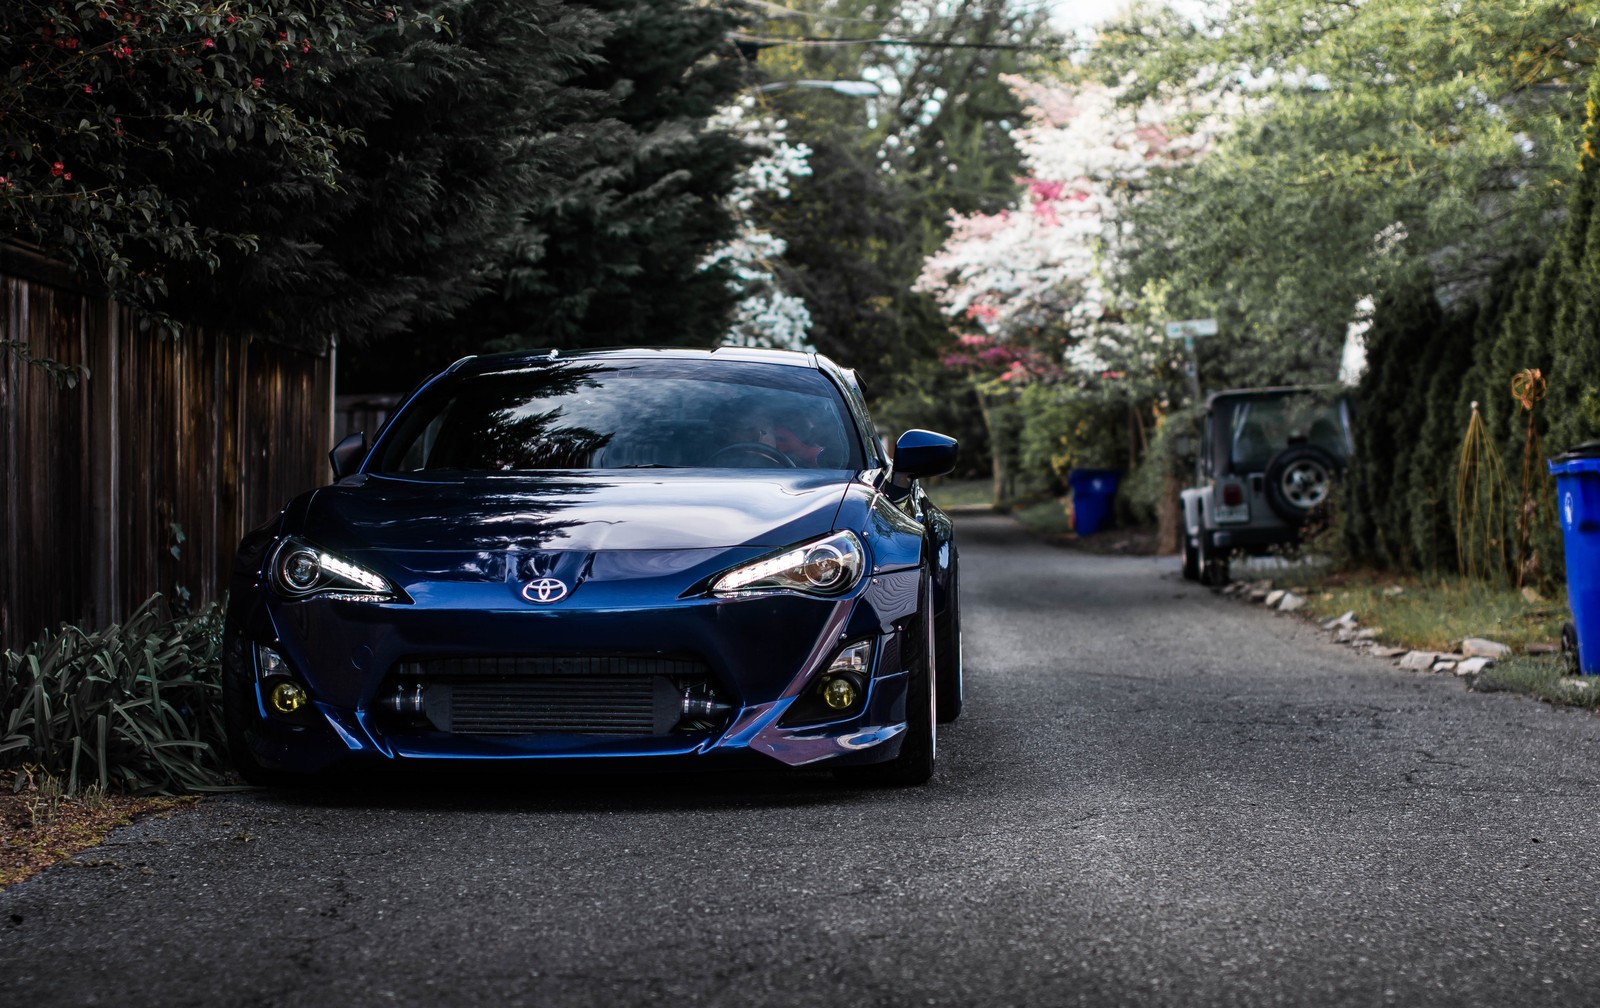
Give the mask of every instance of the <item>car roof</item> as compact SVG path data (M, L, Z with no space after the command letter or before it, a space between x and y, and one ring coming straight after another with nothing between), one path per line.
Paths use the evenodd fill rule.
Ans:
M1338 396L1347 395L1350 389L1334 384L1326 385L1305 385L1244 388L1217 391L1209 394L1206 401L1208 410L1218 399L1276 396L1280 396L1301 393L1329 393Z
M581 360L663 359L736 361L773 364L819 369L825 359L813 353L799 351L737 347L694 348L684 347L648 347L569 350L548 348L469 356L455 362L444 372L490 373L517 368L538 362Z

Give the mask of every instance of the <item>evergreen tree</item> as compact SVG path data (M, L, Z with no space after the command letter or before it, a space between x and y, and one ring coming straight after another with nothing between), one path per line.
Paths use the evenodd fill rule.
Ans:
M592 0L587 4L611 25L598 62L574 82L612 96L607 115L622 127L566 189L531 195L500 287L470 318L487 346L713 345L725 330L734 299L722 268L702 268L707 253L733 233L734 221L722 202L739 168L752 154L733 134L707 129L704 122L743 87L744 61L727 36L740 22L730 6L690 4L680 0Z
M1428 348L1416 366L1419 424L1406 470L1397 472L1392 496L1401 506L1390 506L1391 517L1402 519L1417 568L1424 571L1454 572L1457 565L1453 519L1458 457L1467 414L1457 411L1457 400L1464 376L1471 367L1474 342L1482 333L1477 305L1472 302L1443 314Z
M1379 303L1367 336L1368 366L1356 394L1354 449L1343 494L1345 548L1352 559L1382 567L1405 568L1414 555L1403 510L1403 489L1414 447L1410 433L1419 429L1425 407L1418 385L1423 381L1418 364L1428 354L1439 326L1440 311L1432 296L1413 291L1406 296L1389 296Z
M1565 231L1560 239L1562 281L1557 288L1557 306L1550 334L1549 398L1545 408L1550 419L1550 440L1553 453L1569 450L1578 444L1600 437L1600 74L1591 74L1586 120L1578 159L1579 173L1569 206Z
M402 31L391 24L369 30L357 57L287 81L297 106L321 121L337 122L360 138L340 150L339 188L273 184L277 166L253 156L214 157L194 185L197 199L236 208L235 229L260 235L254 254L230 262L219 276L191 275L179 293L191 311L309 343L338 338L348 363L371 366L360 345L374 344L378 359L393 359L390 339L451 317L487 289L528 192L561 190L577 164L593 159L614 128L594 122L605 96L571 82L592 59L604 26L597 14L554 0L432 0L415 13L445 27L439 32ZM424 372L440 365L426 336L419 341Z

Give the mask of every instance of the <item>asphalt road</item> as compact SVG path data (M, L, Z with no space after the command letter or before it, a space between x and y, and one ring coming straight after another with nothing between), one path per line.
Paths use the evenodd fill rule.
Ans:
M195 811L125 829L99 850L0 894L0 1005L618 1005L1593 1004L1600 1000L1594 853L1600 846L1600 720L1512 696L1470 694L1453 678L1410 675L1324 642L1302 622L1221 598L1177 578L1177 561L1095 556L1035 546L999 517L961 519L969 710L940 734L940 771L926 788L886 792L842 789L824 776L464 780L447 776L313 793L253 793L208 801Z

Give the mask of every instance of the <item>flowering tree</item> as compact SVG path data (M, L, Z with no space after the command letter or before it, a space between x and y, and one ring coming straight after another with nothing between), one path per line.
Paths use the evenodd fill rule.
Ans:
M1152 171L1196 157L1208 142L1210 130L1179 133L1168 126L1176 111L1150 103L1132 109L1120 104L1117 91L1092 82L1032 81L1011 77L1007 81L1027 103L1028 125L1016 132L1029 176L1020 179L1017 205L996 214L952 215L952 234L944 246L926 261L916 289L931 292L963 331L992 341L1058 352L1060 373L1079 379L1103 376L1147 355L1161 343L1157 335L1129 320L1137 317L1137 299L1121 296L1107 281L1102 251L1117 222L1118 200L1145 183ZM997 376L1006 382L1053 374L1035 367L1011 366Z
M0 60L10 71L0 77L0 233L32 241L70 258L89 276L129 303L151 305L166 291L162 262L187 261L213 268L226 251L252 248L252 235L208 227L205 210L186 199L186 184L206 152L253 151L280 168L276 183L336 186L340 146L353 140L348 129L301 113L285 97L285 83L299 73L323 74L355 51L362 28L387 25L438 28L438 22L359 0L266 0L249 4L187 0L89 0L73 4L23 0L0 10Z
M704 270L723 263L729 270L728 286L739 298L732 324L722 339L725 345L803 350L813 349L808 340L812 319L804 300L785 291L779 281L776 265L787 249L787 242L762 228L755 219L759 202L766 199L786 199L791 195L790 180L810 174L808 145L788 141L785 121L763 114L753 97L748 96L722 110L708 125L734 133L761 154L741 172L726 201L737 217L738 235L705 258Z
M1154 324L1155 291L1122 292L1110 281L1106 251L1119 223L1119 208L1159 170L1194 159L1204 150L1222 120L1211 116L1195 131L1174 128L1180 111L1151 101L1134 107L1122 102L1119 91L1091 81L1006 79L1025 104L1029 123L1015 133L1028 175L1020 179L1016 204L995 214L953 214L950 239L926 261L916 289L931 293L955 323L957 345L944 362L973 375L995 447L997 495L1005 483L1006 448L997 425L996 406L1020 386L1040 382L1069 387L1049 394L1056 401L1088 397L1160 409L1178 371L1177 349ZM1072 460L1071 450L1052 453L1051 459ZM1040 395L1030 395L1029 409L1038 413Z

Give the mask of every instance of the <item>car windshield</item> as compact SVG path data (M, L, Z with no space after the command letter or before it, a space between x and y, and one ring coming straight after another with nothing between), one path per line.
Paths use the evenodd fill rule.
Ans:
M393 473L445 470L477 472L675 467L859 469L863 452L840 392L824 374L808 368L751 362L668 359L658 360L538 361L504 371L448 379L423 393L403 411L378 447L375 471Z
M1236 471L1264 469L1274 455L1293 444L1310 444L1323 449L1340 461L1348 460L1351 448L1344 400L1308 393L1275 395L1235 399L1222 407L1220 419L1227 433L1231 466Z

